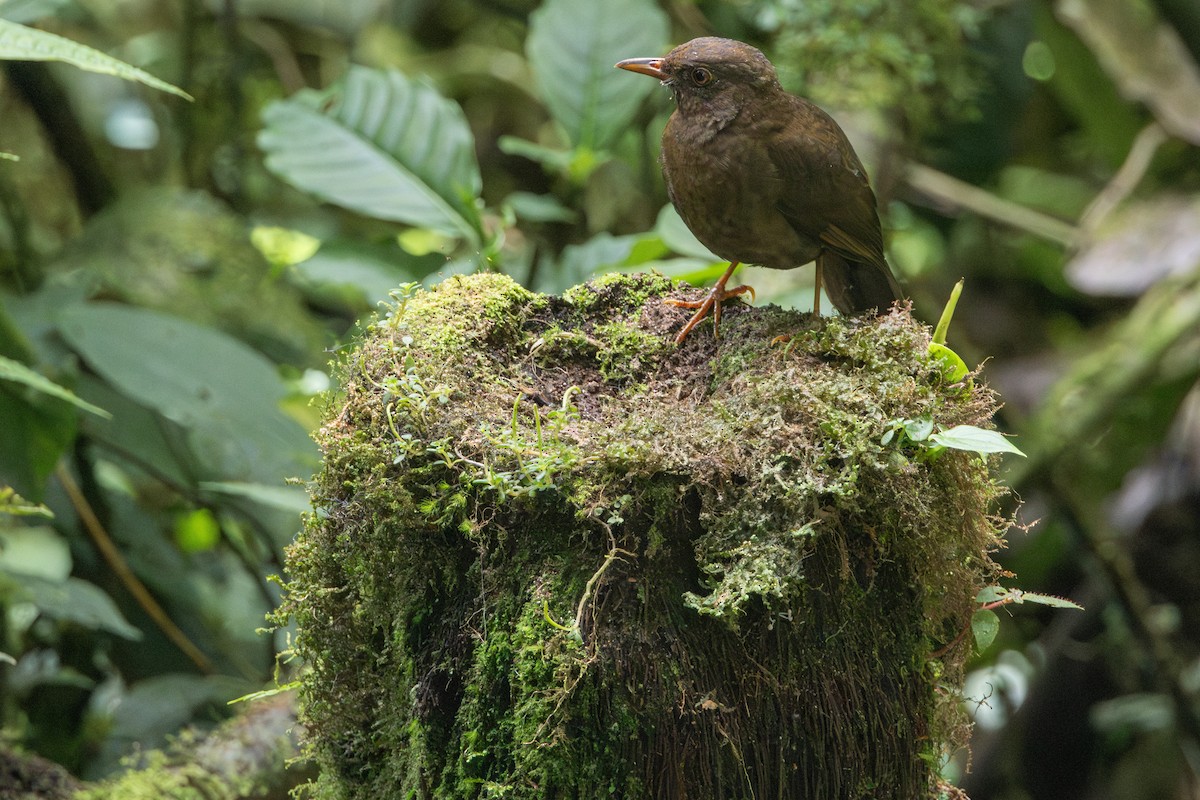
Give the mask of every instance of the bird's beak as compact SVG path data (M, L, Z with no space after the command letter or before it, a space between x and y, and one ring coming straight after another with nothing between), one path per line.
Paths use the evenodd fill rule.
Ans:
M652 58L634 58L622 60L615 65L615 67L650 76L665 82L667 78L666 73L662 70L663 58L659 57Z

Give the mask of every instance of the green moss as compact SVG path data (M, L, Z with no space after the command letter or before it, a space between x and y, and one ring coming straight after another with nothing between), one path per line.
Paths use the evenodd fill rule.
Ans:
M81 800L107 800L112 797L124 800L220 800L224 798L231 800L242 795L235 794L234 788L196 768L167 767L165 757L143 769L135 771L115 781L90 788L76 796Z
M311 667L302 695L323 797L386 798L742 796L915 797L933 786L932 755L960 743L963 728L952 689L962 679L963 648L929 659L969 621L976 589L995 576L989 557L1002 527L988 513L999 491L984 460L958 452L931 459L881 439L895 420L927 415L944 426L987 423L995 402L986 389L947 386L927 355L929 331L900 311L875 321L830 319L730 304L717 341L705 325L681 348L670 343L683 315L660 300L677 287L661 276L614 275L551 299L529 293L502 276L481 274L403 296L342 364L343 391L320 434L326 465L313 487L315 511L288 557L293 580L279 618L297 620L297 648Z
M586 317L599 310L609 313L621 313L640 312L648 300L660 297L681 285L658 273L641 273L632 275L621 273L610 273L586 284L579 285L564 292L562 300Z
M142 755L135 768L117 777L90 786L73 796L78 800L229 800L268 795L271 789L267 779L273 775L256 773L255 767L262 766L253 760L257 755L244 754L239 765L247 774L237 774L228 763L196 763L196 751L201 738L191 732L185 732L165 750L153 750ZM287 756L281 752L278 759L281 764ZM253 745L245 745L250 751Z

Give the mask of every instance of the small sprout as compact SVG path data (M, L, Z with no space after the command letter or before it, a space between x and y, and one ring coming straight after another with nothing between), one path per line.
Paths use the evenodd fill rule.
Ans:
M545 620L554 628L567 632L573 632L574 627L561 624L554 620L549 609L547 600L543 600L543 615Z
M1028 602L1058 608L1070 608L1078 610L1084 610L1082 606L1068 599L1052 595L1025 591L1018 589L1008 589L1001 586L995 585L983 588L976 597L976 601L982 603L985 608L994 608L1011 604Z
M302 685L300 680L294 680L277 686L270 689L255 691L227 701L228 705L244 702L251 702L270 698L281 694L299 689Z
M965 279L960 279L954 286L933 333L932 342L939 345L945 345L949 325L951 321L964 285Z
M1006 452L1024 456L1026 455L1000 432L971 425L958 425L938 431L937 426L929 415L914 419L893 419L879 442L885 446L895 441L901 449L907 445L916 445L916 460L924 462L934 459L947 449L965 450L983 455Z
M1026 455L999 431L987 430L971 425L958 425L938 433L933 433L929 438L934 444L946 448L975 452L981 454L1001 453L1005 452L1014 453L1023 457Z
M972 635L978 652L982 652L993 643L998 633L1000 619L994 610L1004 606L1029 602L1056 608L1065 608L1083 610L1082 606L1068 599L1055 596L992 585L984 588L977 594L976 601L981 605L975 612L967 626L948 644L931 654L933 658L942 656L963 640L969 631Z
M964 279L960 279L953 288L949 299L942 313L933 335L928 349L930 354L939 365L943 374L948 382L952 384L960 382L969 374L969 370L962 358L945 344L949 325L951 321L964 285Z

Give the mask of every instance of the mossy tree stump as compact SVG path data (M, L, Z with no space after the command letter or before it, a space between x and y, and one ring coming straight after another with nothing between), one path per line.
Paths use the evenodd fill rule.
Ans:
M343 361L343 389L319 435L326 463L313 488L315 512L289 555L292 584L280 616L298 622L297 650L309 663L301 697L311 745L322 771L317 796L347 798L925 798L937 796L936 764L965 734L957 695L968 643L945 648L968 625L978 588L996 577L991 551L1002 527L988 511L999 491L985 462L975 454L947 451L935 456L906 440L880 443L893 421L929 416L939 425L987 424L995 399L979 385L948 385L927 354L929 331L900 310L877 320L818 319L806 314L729 304L718 341L706 324L680 348L670 341L683 313L661 301L679 288L660 275L611 276L552 298L529 293L501 275L478 275L407 295Z

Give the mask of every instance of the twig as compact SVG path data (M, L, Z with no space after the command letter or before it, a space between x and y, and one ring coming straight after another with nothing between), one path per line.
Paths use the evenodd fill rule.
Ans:
M1076 246L1080 232L1075 226L1051 216L1004 199L992 193L922 164L913 163L908 166L905 178L910 187L931 200L954 209L963 209L1069 247Z
M111 569L135 600L167 638L187 656L202 673L212 674L217 671L209 659L171 619L132 570L99 520L90 504L63 463L59 462L55 472L84 528Z
M1169 139L1168 134L1158 122L1152 121L1138 133L1124 162L1106 186L1093 200L1080 217L1079 228L1086 238L1094 233L1106 216L1129 195L1142 179L1159 147Z

